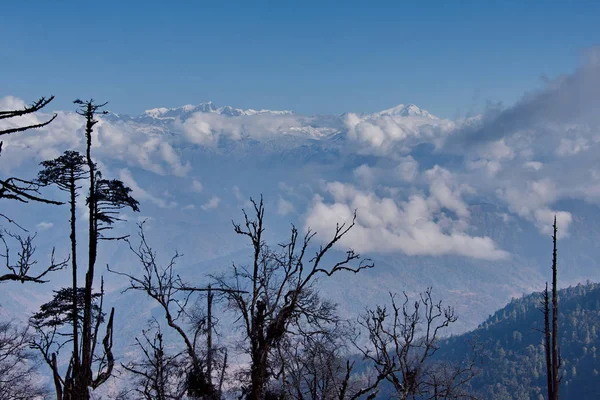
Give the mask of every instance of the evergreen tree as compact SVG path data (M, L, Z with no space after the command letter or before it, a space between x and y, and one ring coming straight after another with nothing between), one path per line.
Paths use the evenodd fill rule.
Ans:
M44 169L39 173L38 180L45 183L54 184L69 193L71 233L72 288L59 290L52 301L42 306L41 311L33 316L31 320L38 333L38 337L33 346L39 349L53 373L56 396L58 400L89 400L89 389L95 389L101 385L111 376L114 366L114 356L112 352L114 307L111 311L107 322L102 308L104 292L102 282L99 294L94 292L95 266L97 259L99 241L105 239L121 239L117 237L107 237L102 233L119 220L118 215L120 210L127 207L139 212L138 203L130 194L131 190L120 181L103 179L101 172L97 170L91 154L93 127L97 124L96 115L102 113L101 109L105 104L95 104L93 100L87 101L75 100L80 109L76 112L85 117L86 156L70 151L54 160L42 162ZM88 237L88 260L84 286L78 287L78 274L75 206L79 188L77 181L88 178L89 186L86 202L89 214ZM61 374L57 359L59 352L67 343L71 343L72 350L67 371ZM102 354L96 354L100 338L99 327L106 322L105 336L102 340ZM62 330L69 325L71 329L69 334L65 334ZM92 370L94 366L98 367L95 375Z

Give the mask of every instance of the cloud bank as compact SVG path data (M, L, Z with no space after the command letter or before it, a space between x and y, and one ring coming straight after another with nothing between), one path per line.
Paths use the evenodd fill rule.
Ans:
M287 112L248 112L225 107L218 110L211 105L158 110L133 118L110 114L100 118L94 142L94 152L99 161L112 168L116 161L118 174L140 200L168 210L178 205L173 200L153 191L154 187L145 181L136 181L131 171L140 168L151 172L161 179L186 176L185 193L195 195L210 190L210 196L198 207L205 211L230 203L236 207L248 202L238 186L218 192L213 189L220 186L220 171L200 170L195 159L216 154L224 158L245 152L247 162L271 156L269 166L246 165L261 174L288 168L286 158L306 157L306 164L319 162L315 154L335 154L318 183L309 180L303 170L289 171L295 178L280 185L274 212L285 218L300 216L305 224L325 234L337 222L348 220L358 210L357 226L344 243L364 252L399 252L411 255L457 255L497 261L508 256L490 237L476 235L469 206L480 201L493 203L509 214L535 226L541 234L549 234L554 216L558 219L560 237L566 236L575 219L573 210L562 207L565 200L583 201L600 206L600 93L600 50L590 50L576 71L553 79L546 79L539 89L526 94L512 106L490 105L482 115L454 121L436 118L415 106L397 107L377 113L306 117ZM4 150L0 159L0 171L15 170L25 164L55 157L66 149L84 150L83 119L73 112L59 112L58 118L46 128L4 138ZM0 121L0 127L39 123L47 118L47 113ZM26 104L16 97L0 98L0 109L20 109ZM184 210L193 211L191 198L184 201ZM202 183L193 177L202 175Z

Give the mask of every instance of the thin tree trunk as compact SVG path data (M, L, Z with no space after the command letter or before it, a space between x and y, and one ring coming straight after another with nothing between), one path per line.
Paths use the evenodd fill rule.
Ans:
M77 300L77 262L76 239L76 190L74 172L72 169L69 181L70 201L70 210L71 214L70 227L71 250L72 264L72 278L73 300L72 308L73 330L73 361L72 372L73 382L76 383L80 380L79 377L80 366L79 351L78 313Z
M213 296L211 288L211 285L208 286L207 301L207 324L208 328L207 335L207 361L206 359L207 366L207 370L206 375L210 385L212 385L212 362L213 356L212 332L213 328L212 319L212 306Z
M553 227L553 250L552 271L553 275L552 286L552 365L553 369L552 373L553 383L553 394L554 400L558 400L559 396L559 389L560 381L558 372L559 368L559 358L558 335L558 309L557 286L557 229L556 218L555 216Z
M554 396L553 385L554 384L553 377L553 368L551 356L552 351L551 346L550 316L548 286L546 282L546 287L544 293L543 303L544 309L544 321L545 351L547 371L547 385L548 399L553 400Z
M219 380L219 384L217 394L217 399L221 399L222 397L222 389L225 377L226 370L227 366L227 358L228 356L227 349L225 349L225 355L224 353L223 363Z
M55 388L58 400L62 400L63 398L62 383L60 377L58 373L58 368L57 364L56 353L52 353L51 359L53 375L54 385L55 383Z
M87 108L86 139L87 143L86 150L86 156L89 173L89 184L90 182L88 203L89 217L89 251L88 268L85 279L84 304L83 326L82 339L82 360L80 373L81 381L78 382L77 395L81 400L85 400L89 399L88 387L91 383L92 379L92 375L91 366L93 361L91 352L92 346L92 295L97 246L96 222L95 178L95 167L91 155L91 136L93 129L93 113L92 104L88 103Z

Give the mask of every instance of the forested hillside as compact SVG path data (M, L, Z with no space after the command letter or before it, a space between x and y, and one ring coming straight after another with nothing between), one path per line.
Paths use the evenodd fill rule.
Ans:
M545 399L546 387L546 376L545 353L543 342L543 314L541 310L542 293L533 293L522 298L514 299L505 307L492 315L474 331L445 340L436 356L442 359L460 361L469 355L475 342L478 349L480 374L472 380L472 389L485 399ZM600 283L587 283L559 290L559 335L562 379L560 393L562 399L587 399L600 398Z

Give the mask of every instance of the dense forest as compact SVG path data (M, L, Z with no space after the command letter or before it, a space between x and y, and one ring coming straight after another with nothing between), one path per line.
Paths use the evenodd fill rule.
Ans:
M544 321L541 309L542 293L534 293L518 299L514 299L505 307L494 313L474 331L442 341L437 356L441 359L460 361L469 354L474 343L478 350L478 373L471 383L473 391L485 399L545 399L546 381L545 353L542 333ZM559 338L561 360L561 399L588 399L600 397L600 335L600 284L590 282L558 291L560 304L559 321Z

